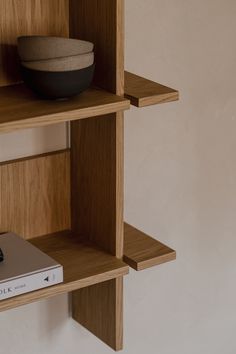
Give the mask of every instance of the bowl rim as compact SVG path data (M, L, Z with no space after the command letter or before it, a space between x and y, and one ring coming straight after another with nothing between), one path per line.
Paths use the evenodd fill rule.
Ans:
M92 56L94 56L94 51L91 51L91 52L79 54L70 55L66 56L50 58L45 59L33 60L21 60L21 64L23 62L28 63L33 62L31 63L43 62L60 61L70 58L78 57L79 60L79 57Z
M21 64L20 63L21 69L34 72L42 73L55 74L59 74L72 73L85 70L90 69L91 69L96 66L96 65L95 61L93 64L84 68L80 69L73 70L59 71L54 71L38 70L30 68L28 68L26 67Z
M71 41L83 42L93 44L92 42L80 39L72 38L68 37L54 36L35 35L22 35L17 37L17 40L26 39L34 39L38 38L43 39L57 39Z

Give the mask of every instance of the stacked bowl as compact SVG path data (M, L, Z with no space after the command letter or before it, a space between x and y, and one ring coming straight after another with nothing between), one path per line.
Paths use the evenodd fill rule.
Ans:
M21 62L21 68L23 79L28 86L34 91L41 96L52 99L56 99L67 98L79 94L88 88L92 82L94 71L94 47L93 43L81 40L58 37L36 36L23 36L18 38L18 51Z

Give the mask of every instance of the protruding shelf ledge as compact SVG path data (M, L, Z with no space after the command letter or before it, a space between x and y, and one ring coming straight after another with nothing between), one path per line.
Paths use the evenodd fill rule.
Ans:
M64 282L60 284L18 296L5 300L0 301L0 311L6 310L36 301L89 286L112 279L128 274L129 268L125 263L113 256L91 245L81 242L68 231L28 240L33 244L63 265L64 271Z
M138 271L157 265L177 259L176 258L176 252L158 241L129 225L125 223L124 226L124 255L123 260L131 267Z
M130 101L101 89L95 88L91 88L83 93L71 99L62 101L54 100L44 100L35 95L22 84L0 88L0 132L7 132L19 129L31 128L39 126L47 125L97 116L116 112L129 109L130 105Z
M175 101L179 99L179 92L175 90L152 81L146 79L126 71L125 74L125 97L131 101L131 104L137 107L143 107L152 105L157 104Z

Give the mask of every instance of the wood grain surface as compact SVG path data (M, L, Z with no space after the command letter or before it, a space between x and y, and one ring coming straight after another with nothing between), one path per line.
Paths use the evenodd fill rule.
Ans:
M139 107L143 107L161 103L164 103L179 100L179 93L175 90L152 81L136 75L126 71L125 74L125 97L129 99L132 105Z
M11 231L16 233L27 239L34 237L67 229L70 229L70 155L68 151L61 151L63 152L45 154L37 157L22 159L8 162L0 163L0 232Z
M69 33L69 0L1 0L0 3L0 86L8 85L17 82L21 79L19 73L19 67L16 42L17 37L23 35L45 35L62 36L67 37Z
M123 341L123 276L103 283L100 283L91 287L87 287L74 292L72 296L73 304L72 315L77 321L111 347L117 350L121 350ZM85 309L85 311L81 311L81 309Z
M167 262L171 261L176 259L176 252L167 246L163 244L157 240L149 236L130 225L125 223L124 228L124 253L123 260L133 268L138 271Z
M72 122L71 127L71 153L72 187L71 191L72 205L72 229L87 237L87 239L103 247L106 251L110 252L114 255L121 257L121 249L123 249L122 237L118 234L120 231L120 224L123 217L123 181L122 177L123 165L121 162L123 153L122 139L119 139L119 135L123 122L112 115L109 115L87 120Z
M72 228L85 236L108 251L120 258L123 254L123 114L119 113L90 120L73 122L71 126L72 196ZM124 92L124 0L70 0L70 37L92 41L95 45L95 59L96 63L95 76L95 83L99 86L118 95L123 96ZM84 292L80 291L73 296L73 308L74 318L115 350L122 349L122 330L123 302L122 279L120 280L112 280L103 285L93 286ZM106 299L108 309L103 299ZM103 317L100 312L104 311Z
M90 41L95 44L95 60L96 64L95 71L95 83L99 86L114 93L121 95L124 90L124 0L70 0L70 37Z
M43 100L35 95L22 84L0 88L0 132L7 132L16 130L54 124L64 122L97 116L127 109L130 107L130 102L126 99L110 93L104 90L96 88L92 88L84 92L78 96L74 97L69 100L62 101L52 100Z
M60 284L25 294L5 300L0 301L0 311L16 307L36 301L86 287L118 277L122 276L128 273L128 266L120 260L89 244L78 241L78 237L72 235L69 231L31 239L30 242L64 266L64 282Z

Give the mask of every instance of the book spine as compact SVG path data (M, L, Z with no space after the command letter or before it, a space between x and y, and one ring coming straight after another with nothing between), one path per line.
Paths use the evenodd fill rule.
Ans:
M2 300L33 291L54 285L63 282L63 267L59 266L45 271L18 278L1 283L0 284L0 300Z

